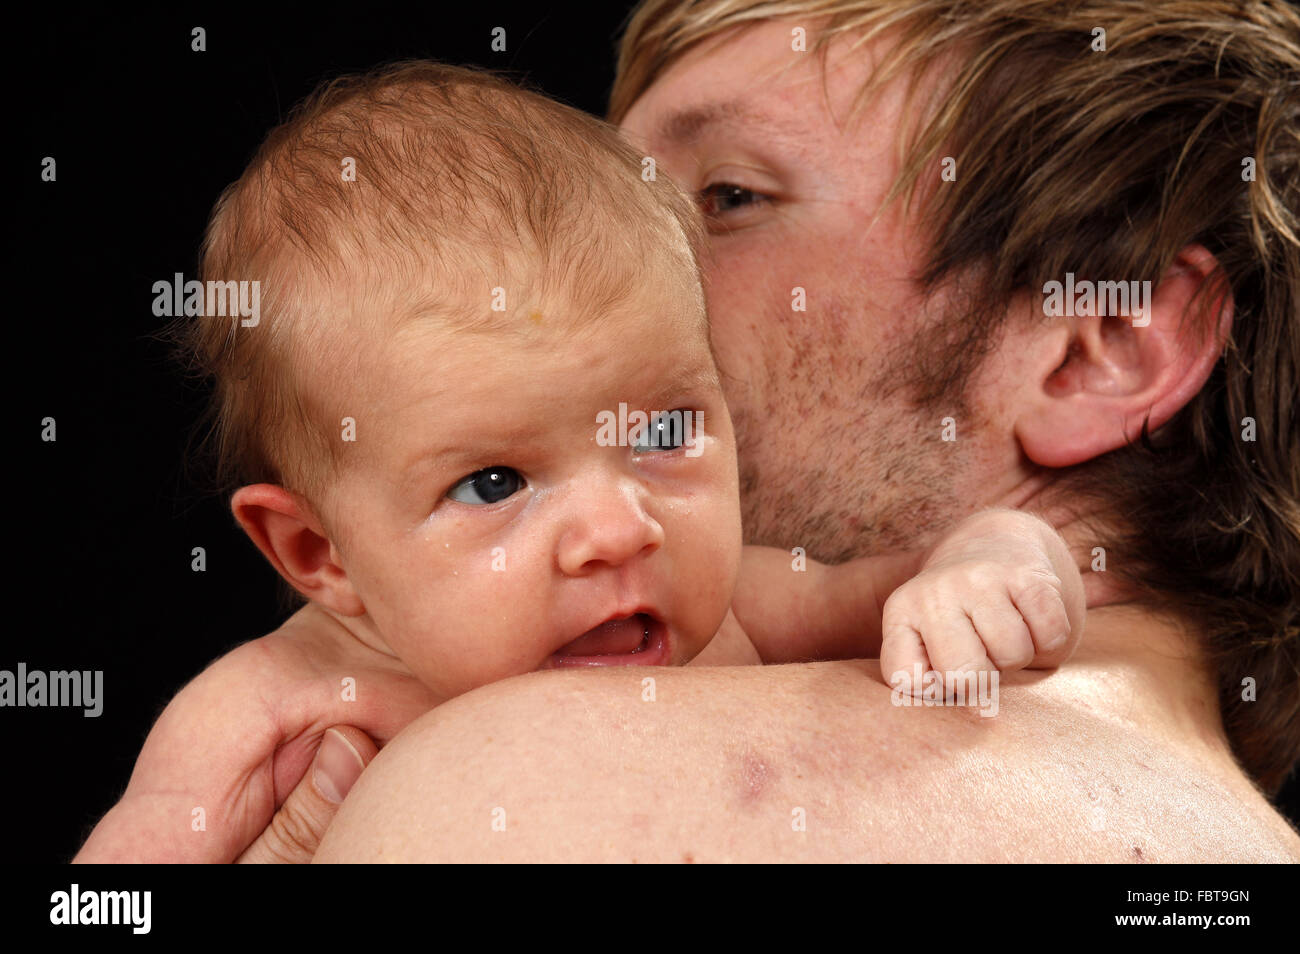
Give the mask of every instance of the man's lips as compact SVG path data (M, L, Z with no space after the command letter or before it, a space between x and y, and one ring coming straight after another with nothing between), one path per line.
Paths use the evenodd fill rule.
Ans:
M665 665L669 658L667 627L660 621L643 612L630 616L606 621L562 647L549 658L547 667L589 666Z

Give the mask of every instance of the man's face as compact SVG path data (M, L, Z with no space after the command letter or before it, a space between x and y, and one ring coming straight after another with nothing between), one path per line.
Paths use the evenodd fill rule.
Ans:
M947 303L942 293L926 302L913 278L925 253L919 230L905 222L900 202L872 224L898 168L896 153L903 88L892 84L847 126L850 102L868 76L873 57L869 46L846 56L843 40L832 46L824 80L815 54L791 51L791 24L771 21L706 42L675 62L634 105L623 122L626 135L687 191L699 194L710 220L710 247L704 265L712 334L736 429L746 541L788 547L800 544L825 561L916 545L964 514L1010 489L990 474L989 460L1005 460L1005 440L994 449L980 443L982 413L954 394L951 407L919 410L912 399L917 353L939 346L931 324ZM943 441L945 416L957 419L957 441ZM807 310L796 310L800 288Z
M664 277L648 262L636 296L603 315L585 314L581 301L545 300L515 303L500 321L520 326L481 333L450 332L438 319L414 319L387 334L363 336L349 352L350 367L329 374L334 392L355 406L356 439L323 503L331 540L379 638L431 689L447 698L507 676L562 665L682 664L696 655L716 632L730 603L741 549L734 439L696 298L680 273ZM684 433L688 446L644 436L639 445L619 444L619 426L601 428L624 403L630 412L689 411L705 431Z

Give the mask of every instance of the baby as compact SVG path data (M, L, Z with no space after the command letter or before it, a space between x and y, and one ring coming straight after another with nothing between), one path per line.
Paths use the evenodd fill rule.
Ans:
M246 534L307 603L279 629L220 658L177 695L149 735L124 796L93 831L78 861L230 861L255 839L302 776L330 725L355 725L382 745L414 717L464 692L510 676L556 667L757 663L880 656L884 672L1000 670L1059 665L1083 629L1082 581L1062 540L1042 521L1013 511L989 511L966 520L929 552L824 566L783 550L742 546L735 445L710 345L696 252L701 243L697 209L602 122L482 72L410 62L325 86L275 131L215 207L202 253L204 280L260 282L260 317L256 324L210 314L192 321L190 350L216 381L215 440L225 471L241 484L231 506Z

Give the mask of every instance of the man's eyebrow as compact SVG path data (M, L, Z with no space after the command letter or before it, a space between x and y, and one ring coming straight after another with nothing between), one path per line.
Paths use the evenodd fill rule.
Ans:
M707 127L721 127L729 129L757 129L769 136L774 135L784 138L795 138L800 131L796 125L776 118L755 109L743 100L731 100L722 102L709 102L675 111L664 117L657 126L658 141L688 143L698 139Z

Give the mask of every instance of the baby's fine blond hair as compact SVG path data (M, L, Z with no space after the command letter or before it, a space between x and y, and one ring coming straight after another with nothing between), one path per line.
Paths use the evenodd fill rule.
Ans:
M643 175L646 164L612 126L487 71L414 60L325 83L269 134L240 178L224 190L212 213L201 252L200 280L261 282L261 319L255 327L242 327L238 318L192 317L181 329L182 345L194 369L215 382L207 440L221 488L266 481L315 497L336 469L341 453L339 418L328 388L309 387L308 367L346 357L351 335L383 334L383 321L431 315L463 328L508 328L522 302L559 294L587 317L597 317L635 289L647 270L671 261L698 290L699 221L694 204L661 175ZM495 315L490 307L493 289L507 286L507 311Z

